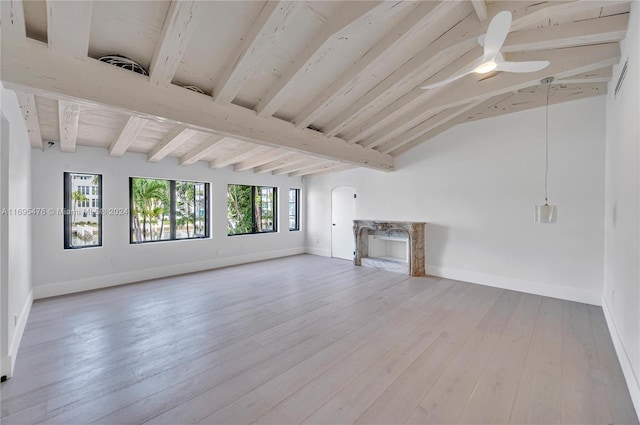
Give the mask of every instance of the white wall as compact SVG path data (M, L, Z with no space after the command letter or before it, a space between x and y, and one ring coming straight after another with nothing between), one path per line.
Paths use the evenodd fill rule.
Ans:
M57 145L43 151L34 151L32 157L33 181L38 182L33 189L33 207L63 208L63 175L65 171L103 174L103 208L129 208L129 177L146 177L193 180L211 183L212 221L211 239L160 242L135 245L129 244L129 215L103 216L103 247L68 250L63 250L63 217L54 215L33 217L33 281L35 298L43 297L143 280L147 279L304 252L304 231L292 232L288 231L288 188L303 188L302 179L267 174L235 173L229 167L221 170L210 169L205 161L188 166L179 166L177 158L167 158L159 163L148 163L145 155L128 153L121 158L112 158L105 149L81 147L74 153L61 153ZM279 233L227 237L226 204L226 190L229 183L277 186L279 195Z
M307 178L307 194L308 252L330 255L331 244L330 189L339 185L353 185L358 192L357 215L359 219L426 221L426 261L428 274L596 304L601 302L603 271L604 134L605 97L598 97L550 106L550 155L549 192L550 202L558 206L558 224L537 224L533 222L534 205L544 203L544 107L460 125L397 158L395 172L387 173L361 169Z
M632 1L629 27L626 40L622 44L622 63L614 68L612 81L609 85L609 93L607 97L606 132L606 191L605 214L605 273L603 297L603 305L610 330L637 412L640 417L640 190L640 4ZM628 72L620 93L614 98L614 91L624 60L629 57Z
M8 129L3 127L0 154L0 235L2 242L0 249L0 272L2 289L0 299L2 321L1 344L1 375L11 376L18 348L33 300L31 280L31 217L25 214L17 214L31 207L31 186L30 159L31 149L22 115L14 92L6 89L0 85L1 111L4 118L3 125L8 124Z

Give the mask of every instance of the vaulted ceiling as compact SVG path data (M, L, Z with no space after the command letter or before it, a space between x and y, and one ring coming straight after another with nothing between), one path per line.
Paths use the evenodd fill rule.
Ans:
M2 59L0 75L6 87L16 90L34 149L54 140L64 152L74 152L77 145L103 147L116 157L131 152L144 153L152 163L173 155L184 167L203 159L213 168L232 166L235 170L297 175L331 172L358 166L392 171L395 157L426 141L456 124L545 105L547 92L540 79L554 76L549 102L554 103L607 93L613 65L620 61L619 41L625 38L630 1L417 1L31 1L1 1ZM512 27L502 49L506 60L549 60L551 65L540 72L471 74L444 87L422 91L420 86L447 78L466 68L483 53L477 37L485 33L491 18L504 9L513 13ZM148 77L101 62L96 58L113 54L126 56L148 71ZM197 86L203 93L192 91L183 86Z

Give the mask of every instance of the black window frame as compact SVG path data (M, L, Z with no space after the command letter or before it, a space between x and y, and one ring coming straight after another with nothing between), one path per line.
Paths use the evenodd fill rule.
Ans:
M289 220L288 222L289 226L289 231L300 231L300 206L301 192L299 188L289 188L289 192L288 209L287 211ZM291 213L290 215L292 201L291 200L291 192L295 190L295 227L291 229Z
M74 250L88 248L93 248L102 247L103 236L102 215L102 175L97 173L77 172L63 172L63 241L65 250ZM73 243L73 238L74 212L73 207L72 176L74 175L93 176L98 177L98 187L97 191L98 201L94 213L98 220L98 240L97 244L86 245L86 244L76 246ZM95 208L93 207L77 207L80 208Z
M252 228L250 232L238 233L229 234L229 227L227 227L227 236L231 237L236 236L259 234L277 233L278 231L278 187L276 186L256 185L234 184L229 183L227 186L227 197L228 195L230 186L240 186L251 187L251 226ZM265 230L259 231L257 230L256 215L256 190L260 190L263 188L273 189L273 230ZM229 211L227 203L227 216Z
M206 182L190 180L158 178L152 177L129 177L129 243L132 245L137 245L150 243L210 239L211 237L211 211L210 196L211 186L210 182ZM169 182L169 220L170 230L168 239L146 240L134 241L134 231L133 222L134 216L133 181L136 179L151 180L161 180ZM204 220L205 228L204 236L196 236L176 238L177 222L176 217L177 213L176 186L176 182L199 184L203 184L205 188L204 192L205 216Z

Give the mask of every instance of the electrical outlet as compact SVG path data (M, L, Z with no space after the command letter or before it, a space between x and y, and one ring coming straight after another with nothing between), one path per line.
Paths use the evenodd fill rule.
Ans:
M113 266L117 265L117 259L116 257L112 257L111 259L111 263Z
M217 250L216 253L217 256L220 256L221 252L220 250Z
M18 315L14 314L14 327L18 326L17 325L17 316Z

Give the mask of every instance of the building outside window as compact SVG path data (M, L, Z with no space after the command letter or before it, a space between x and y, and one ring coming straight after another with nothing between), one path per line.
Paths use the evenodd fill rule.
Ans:
M228 235L234 235L277 232L277 188L273 187L263 186L235 185L232 184L228 186L227 200L228 212Z
M170 240L209 238L209 183L160 179L130 178L130 243L137 243Z
M300 189L290 188L289 191L289 202L288 206L289 218L289 231L296 231L300 230Z
M102 216L101 212L102 182L102 175L64 172L64 249L71 249L102 246Z

